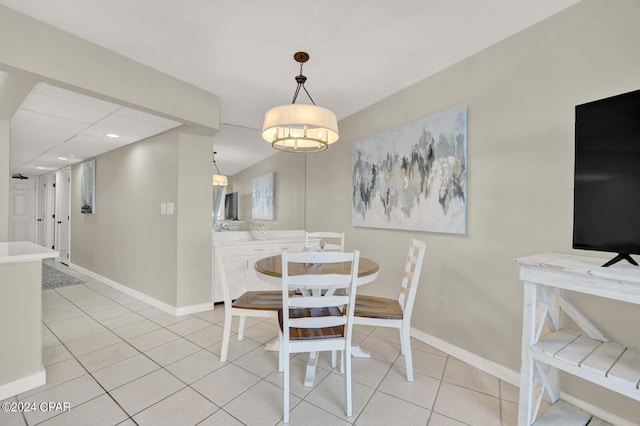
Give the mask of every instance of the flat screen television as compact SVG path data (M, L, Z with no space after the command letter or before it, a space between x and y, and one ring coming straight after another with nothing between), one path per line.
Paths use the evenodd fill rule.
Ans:
M609 266L624 259L637 266L630 254L640 254L640 90L575 106L575 150L573 248L617 253L616 257L602 266Z
M225 219L230 220L238 220L238 192L233 192L225 195L225 202L224 215Z

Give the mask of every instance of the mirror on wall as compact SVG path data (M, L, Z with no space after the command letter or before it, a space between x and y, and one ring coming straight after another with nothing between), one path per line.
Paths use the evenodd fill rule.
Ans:
M273 230L296 230L305 229L306 170L306 154L294 154L278 152L249 167L234 175L229 177L229 185L224 188L223 194L214 190L214 210L216 206L216 196L221 198L217 201L218 209L218 218L224 219L225 201L225 195L230 193L237 192L237 210L238 222L233 226L232 230L250 230L252 224L262 224ZM253 213L252 206L254 187L258 185L265 185L264 177L273 175L273 220L258 218ZM262 215L258 217L266 217Z

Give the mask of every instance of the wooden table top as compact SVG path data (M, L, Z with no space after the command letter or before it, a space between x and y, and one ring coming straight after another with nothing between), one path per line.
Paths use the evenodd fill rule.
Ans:
M309 264L293 263L289 265L289 275L320 274L349 274L351 271L351 262L340 262L342 263L322 264ZM257 272L271 277L278 278L282 278L282 262L281 255L275 255L260 260L255 263L254 267ZM378 273L379 269L379 265L374 261L368 258L360 257L359 262L358 277L362 279Z

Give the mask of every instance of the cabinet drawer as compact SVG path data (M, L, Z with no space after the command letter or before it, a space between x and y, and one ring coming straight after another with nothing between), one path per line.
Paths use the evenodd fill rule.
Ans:
M279 254L286 251L286 252L291 253L302 252L305 246L305 243L290 243L273 243L273 254Z
M217 250L221 250L223 258L224 260L228 259L243 256L244 252L241 246L219 246L215 248Z
M270 256L271 254L271 245L269 244L263 244L259 245L248 245L244 247L244 254L247 255L259 255Z

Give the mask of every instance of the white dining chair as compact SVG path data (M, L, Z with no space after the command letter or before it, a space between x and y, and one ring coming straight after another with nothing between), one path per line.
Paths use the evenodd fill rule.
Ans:
M231 294L224 265L222 254L220 250L216 250L215 260L216 270L219 274L223 294L223 298L225 310L225 315L222 344L220 356L220 361L224 363L227 359L229 344L231 333L232 320L234 316L239 317L238 341L242 341L244 335L245 321L247 317L278 318L278 311L282 306L282 294L279 290L269 291L246 291L246 288L240 289L244 292L234 301L231 300Z
M303 352L342 351L342 360L341 371L344 375L345 391L345 412L349 418L352 414L351 347L354 306L358 273L359 252L307 252L291 254L282 253L282 308L279 312L280 335L280 360L284 374L284 423L289 423L290 367L290 354ZM301 263L311 265L327 264L351 261L352 267L350 273L313 274L313 273L291 276L288 273L290 263ZM310 291L310 295L302 295L289 290L304 288ZM346 289L348 294L335 294L335 289Z
M343 231L342 233L336 232L306 232L305 247L309 247L313 245L309 240L319 238L321 243L323 244L322 250L327 251L344 251L344 244L345 236Z
M405 357L407 376L409 382L414 382L410 330L410 322L426 247L425 243L415 239L411 239L408 255L405 263L402 280L398 297L394 299L363 295L358 295L355 302L354 324L382 327L390 327L399 329L401 348L401 352Z

